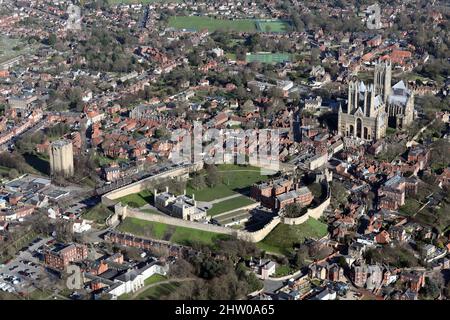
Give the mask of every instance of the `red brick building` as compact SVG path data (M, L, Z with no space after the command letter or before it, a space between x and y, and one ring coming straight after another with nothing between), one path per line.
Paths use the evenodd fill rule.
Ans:
M88 250L87 246L79 244L70 244L70 245L60 248L53 250L49 250L45 252L44 258L45 264L51 268L60 270L64 270L71 262L75 262L80 261L86 259L88 254Z

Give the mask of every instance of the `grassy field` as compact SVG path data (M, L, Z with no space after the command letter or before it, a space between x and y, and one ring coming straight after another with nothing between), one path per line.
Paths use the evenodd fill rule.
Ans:
M83 218L88 220L92 220L98 223L105 223L106 218L114 212L110 210L105 206L101 204L97 204L99 205L94 206L83 215Z
M140 211L145 213L154 214L160 214L162 213L156 210L150 209L141 209Z
M246 55L246 62L248 63L255 62L266 63L271 64L284 62L292 60L291 59L291 55L287 53L251 53Z
M45 155L39 154L35 154L37 155L25 153L24 156L25 160L32 168L45 175L49 175L50 173L50 165L48 157Z
M227 200L214 204L212 208L207 211L208 215L214 216L219 214L222 213L236 209L255 203L255 201L247 197L243 196L240 196L235 198Z
M34 47L23 42L19 39L14 39L3 36L0 35L0 64L10 59L17 57L22 54L25 54L33 51Z
M417 199L410 198L405 200L405 205L399 208L399 211L404 214L412 216L413 215L418 212L418 211L422 206L423 205L416 200Z
M292 268L288 265L278 265L276 268L275 277L283 277L291 274L295 272L296 270Z
M260 181L266 180L268 176L260 175L260 168L249 166L243 166L227 164L218 165L218 170L222 177L222 183L214 187L209 187L199 190L195 190L188 186L187 190L187 194L192 195L194 192L196 200L203 201L210 201L232 195L239 192L246 191L253 184Z
M177 289L180 285L180 283L176 282L172 282L170 283L166 283L156 286L151 287L146 290L137 296L138 301L139 300L157 300L164 296L168 295Z
M141 207L149 203L151 203L153 197L153 193L151 191L147 190L143 190L143 191L134 194L130 194L126 196L120 198L117 200L123 203L121 204L126 204L130 206L130 207L137 208Z
M309 218L306 222L300 225L292 225L280 224L266 236L264 240L258 243L259 248L266 251L287 255L292 251L294 244L303 243L306 238L321 238L327 234L327 225L313 218Z
M169 26L178 29L189 29L198 31L206 28L209 32L213 32L217 30L227 30L241 32L287 32L289 29L289 22L279 20L269 21L249 19L237 19L233 20L227 19L219 19L202 16L177 16L169 18Z
M167 280L167 278L165 276L157 274L155 274L145 280L144 283L145 286L157 283L163 281Z
M134 218L126 218L124 222L117 228L121 231L143 236L147 236L156 239L165 240L185 245L189 245L193 242L199 242L208 245L212 245L215 239L226 239L228 236L211 232L193 229L184 227L174 226L156 222L146 221Z
M258 31L263 32L277 32L275 33L287 32L289 28L289 23L285 21L278 20L272 21L265 21L261 20L256 22L256 27Z
M206 29L210 32L213 32L217 30L227 30L241 32L256 32L256 25L254 20L248 19L231 20L225 19L216 19L207 17L193 16L176 16L169 18L169 26L178 29L190 29L198 31L199 30Z

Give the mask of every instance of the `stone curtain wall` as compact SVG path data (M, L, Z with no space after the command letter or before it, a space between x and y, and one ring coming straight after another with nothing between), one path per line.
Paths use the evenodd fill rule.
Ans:
M245 241L253 242L257 242L261 241L279 224L281 220L279 216L275 217L268 223L262 228L256 231L252 232L245 231L239 230L238 233L238 238Z
M325 209L329 206L331 197L330 199L330 197L322 203L322 204L315 208L311 208L307 210L307 214L306 212L303 216L296 218L291 218L283 217L283 222L284 224L293 225L298 225L303 223L307 221L309 217L316 219L319 219L323 213Z
M131 217L143 220L162 223L172 225L189 228L210 232L229 235L237 237L239 239L251 242L258 242L264 239L280 222L280 217L276 217L273 219L261 229L253 232L244 231L210 224L206 224L184 220L163 215L144 213L138 210L128 209L125 217Z
M160 179L162 179L181 176L190 172L198 170L203 167L203 162L201 165L195 164L188 166L180 168L172 169L141 180L133 183L129 185L119 188L108 193L102 196L102 203L107 206L111 206L117 203L116 199L132 194L140 192L148 188L152 184Z
M163 223L178 226L222 234L234 236L239 239L251 242L258 242L263 240L280 222L291 225L304 223L310 217L319 219L330 203L331 197L331 190L327 184L327 197L325 201L316 208L310 208L305 215L297 218L287 218L275 217L263 227L257 231L251 232L243 230L238 230L230 228L209 224L198 223L163 215L144 213L134 209L127 208L122 214L122 220L126 217L132 217L144 220ZM188 166L167 171L144 179L110 192L102 196L102 201L103 205L112 206L118 203L117 199L130 194L139 192L148 188L150 184L160 179L171 177L176 177L194 171L201 169L203 167L203 163ZM116 224L119 219L119 210L115 207L115 213L106 219L109 226ZM236 211L257 206L258 203L234 210L232 211Z
M136 218L143 220L162 223L172 225L194 229L222 234L226 234L230 235L237 236L237 230L211 224L205 224L171 217L170 216L146 213L128 208L126 216Z

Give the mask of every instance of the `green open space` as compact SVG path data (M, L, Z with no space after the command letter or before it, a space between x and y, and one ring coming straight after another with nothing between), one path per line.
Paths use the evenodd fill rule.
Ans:
M145 286L157 283L163 281L167 280L168 279L164 276L159 274L154 274L145 280L144 283Z
M31 231L29 232L24 234L19 237L15 240L6 244L2 245L2 249L4 250L0 250L0 263L3 263L14 257L21 248L35 238L41 234Z
M258 31L263 32L277 32L275 33L287 32L289 29L289 22L281 20L259 20L257 21L256 22L256 27Z
M139 211L146 213L152 214L156 214L160 215L161 213L162 212L152 209L142 209Z
M10 38L5 36L0 35L0 63L3 63L9 60L17 57L23 54L29 53L34 50L34 46L30 45L19 39Z
M422 206L422 204L415 199L411 198L409 198L405 200L405 204L401 207L399 209L400 212L406 215L407 215L411 216L417 213L418 211Z
M35 300L48 300L48 299L53 293L52 291L47 289L43 290L39 289L37 289L33 291L27 296L28 299Z
M257 244L260 249L270 252L287 255L291 253L295 245L303 243L308 238L314 238L316 239L321 238L327 234L327 225L313 218L309 218L305 223L298 225L292 225L280 224L266 236L266 238Z
M260 168L249 166L242 166L231 164L223 164L216 166L221 176L223 182L213 187L208 187L197 190L195 190L190 186L187 187L187 194L190 195L195 194L196 200L203 201L210 201L233 195L240 192L248 191L249 187L255 183L266 180L269 176L263 175L262 176ZM207 174L204 172L200 172L200 174Z
M4 176L8 175L11 169L11 168L6 167L2 166L0 166L0 175L6 175Z
M156 300L168 295L173 292L180 286L180 282L172 282L170 283L166 283L151 287L144 291L140 294L137 297L138 300Z
M94 221L97 223L105 223L105 221L113 212L103 204L98 204L87 211L83 216L85 219Z
M257 62L271 64L276 63L280 63L288 61L291 61L291 55L288 53L272 53L261 52L257 53L251 53L246 55L246 63Z
M118 199L116 199L122 203L134 208L138 208L143 206L152 202L153 197L153 193L151 191L147 190L143 190L143 191L125 196Z
M27 164L28 164L33 168L39 172L45 175L49 175L50 173L50 165L48 156L41 154L34 154L26 153L25 155L24 153L24 158Z
M214 216L222 213L243 207L255 203L255 201L247 197L243 196L238 197L227 200L219 202L213 205L212 208L207 211L208 215Z
M235 20L223 19L217 19L208 17L198 16L174 16L169 18L169 26L178 29L189 29L198 31L201 30L206 29L210 32L213 32L217 30L227 30L241 32L256 32L256 27L255 20L249 19L239 19Z
M164 240L185 245L190 245L194 242L201 243L207 245L213 245L215 240L228 238L229 236L206 231L183 227L170 225L162 223L149 221L133 218L126 218L120 225L118 228L119 231L130 233L140 236L145 236L160 240Z
M278 265L275 272L274 277L282 277L295 273L297 270L288 265Z

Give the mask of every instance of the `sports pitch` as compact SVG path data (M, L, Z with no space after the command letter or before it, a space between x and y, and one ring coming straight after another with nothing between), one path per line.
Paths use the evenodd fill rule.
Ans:
M250 53L246 55L246 62L249 63L254 62L267 63L269 64L286 62L291 60L291 55L287 53L270 53L260 52L258 53Z
M289 22L282 20L258 20L254 23L256 23L256 27L259 32L273 32L278 33L287 32L289 28Z
M206 29L210 32L213 32L217 30L226 30L240 32L288 32L289 22L280 20L267 21L263 20L245 19L238 19L234 20L226 19L219 19L201 16L174 16L169 18L168 26L177 29L184 29L197 31Z

